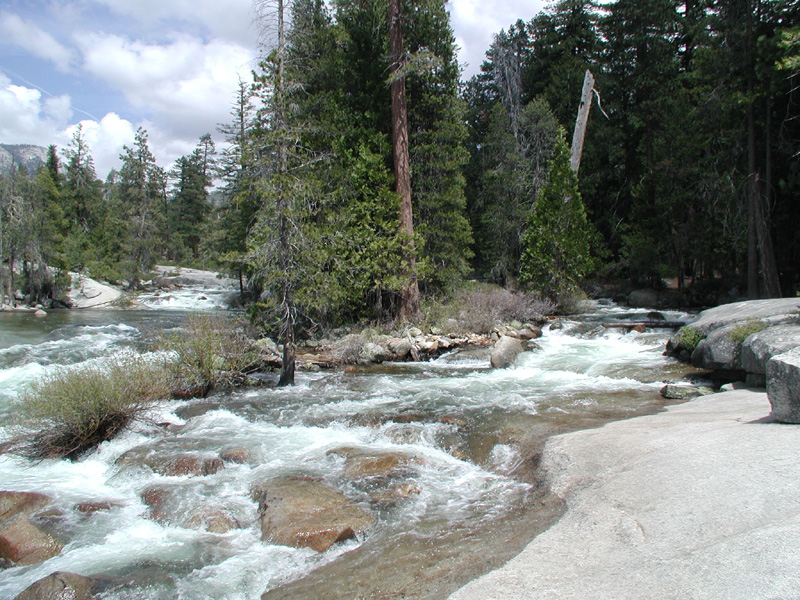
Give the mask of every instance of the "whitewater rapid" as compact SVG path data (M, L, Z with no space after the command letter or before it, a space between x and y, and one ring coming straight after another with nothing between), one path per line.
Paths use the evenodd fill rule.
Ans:
M54 498L55 516L49 524L66 543L61 554L37 565L0 570L0 597L11 598L33 582L57 570L101 576L111 581L104 597L118 599L206 598L249 599L303 577L369 542L376 556L365 559L371 569L381 569L381 553L405 545L417 549L423 540L434 557L437 539L446 540L453 531L475 531L526 506L535 490L531 483L515 476L524 458L519 442L528 430L546 423L563 429L567 418L589 423L656 410L661 401L657 393L666 378L679 377L678 366L661 354L668 330L642 334L566 321L563 330L546 331L537 351L523 353L514 368L490 371L487 359L449 355L428 363L406 363L353 373L333 372L299 373L296 387L285 389L252 389L188 401L164 401L155 408L151 420L107 442L79 461L49 460L34 463L9 455L0 456L0 489L43 493ZM47 323L35 321L8 327L0 337L0 414L5 422L12 416L22 391L45 372L107 357L140 344L147 331L178 326L185 313L175 310L72 315ZM275 545L261 539L253 487L265 480L297 472L321 478L376 514L377 522L364 538L339 544L324 553ZM373 453L392 452L414 460L413 484L420 491L389 510L370 507L365 492L342 478L343 458L330 451L347 447ZM187 514L199 507L220 506L239 526L222 533L152 520L141 494L154 485L176 490ZM211 457L228 448L245 449L248 460L203 477L160 475L144 465L121 460L132 452L154 451L166 456L188 452ZM107 503L111 508L85 515L74 508L81 503ZM2 327L10 323L6 315L0 315Z

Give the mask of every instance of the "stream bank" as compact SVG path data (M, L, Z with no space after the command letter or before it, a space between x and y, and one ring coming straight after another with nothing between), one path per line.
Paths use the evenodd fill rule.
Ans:
M551 490L567 504L564 516L504 566L479 578L452 595L450 600L573 599L597 598L674 600L716 598L735 600L761 600L796 597L800 588L796 568L800 553L796 541L800 532L800 510L796 502L800 492L800 428L773 421L765 392L757 390L739 390L706 396L667 409L665 413L612 423L598 429L582 431L552 438L547 444L542 463Z
M46 460L34 465L12 456L0 456L0 475L7 490L41 493L51 499L43 521L59 539L63 551L38 564L13 566L0 572L0 595L12 598L24 588L56 571L70 571L103 582L104 597L118 600L210 597L252 599L263 595L307 599L350 597L351 586L367 597L443 598L470 579L510 558L560 514L560 500L544 495L536 470L543 442L551 435L661 410L667 403L658 393L665 381L680 381L688 369L661 355L668 331L638 332L603 328L601 321L632 317L632 313L608 304L583 321L564 321L562 329L545 328L536 350L525 352L508 369L490 369L486 354L450 353L430 361L414 361L298 374L298 385L290 389L249 389L158 405L152 422L105 443L78 462ZM12 414L17 393L35 377L52 370L103 359L140 342L144 329L179 330L186 313L173 309L141 311L65 311L40 319L0 314L12 327L0 342L1 414ZM261 507L252 494L263 481L279 481L290 475L322 481L372 516L373 525L324 551L280 545L262 537ZM387 478L353 474L352 456L391 457L401 468ZM401 484L407 493L388 503L380 487L392 490Z

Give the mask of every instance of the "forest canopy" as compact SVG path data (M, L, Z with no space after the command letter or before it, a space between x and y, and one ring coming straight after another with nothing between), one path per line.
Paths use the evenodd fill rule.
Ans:
M677 285L686 304L708 304L725 298L794 295L800 291L800 112L800 5L790 0L623 0L602 4L580 0L558 0L528 21L518 20L496 34L479 74L462 83L449 16L442 0L280 0L260 8L271 11L263 26L273 28L252 79L233 90L230 120L218 128L226 143L218 150L209 134L169 169L159 167L142 128L120 154L121 168L100 181L80 127L66 149L49 148L46 166L34 173L17 166L0 180L0 288L9 303L20 289L35 302L58 297L70 270L136 288L157 261L216 268L237 276L255 319L269 328L283 328L289 317L302 327L394 318L403 313L411 281L425 298L449 293L470 277L560 298L593 284L598 291ZM571 134L587 68L597 80L579 177L557 170ZM397 155L407 151L409 195L399 181ZM405 118L405 151L397 143L400 92Z

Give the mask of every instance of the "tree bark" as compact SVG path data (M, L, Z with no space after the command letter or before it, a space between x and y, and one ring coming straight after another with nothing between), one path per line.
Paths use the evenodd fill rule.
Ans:
M753 298L759 297L759 279L763 281L763 294L767 297L780 297L780 289L770 231L769 216L765 212L761 178L756 162L755 101L753 96L755 92L754 22L753 5L748 2L746 31L747 35L747 60L748 64L747 87L749 102L747 110L747 151L748 173L748 297ZM755 1L755 9L759 8L759 1ZM759 278L759 264L761 268Z
M283 332L283 359L278 386L294 385L296 352L295 345L295 329L296 311L293 299L293 287L290 273L291 267L291 245L288 214L289 208L289 198L283 178L288 171L287 122L284 73L285 45L285 24L284 15L285 7L284 0L277 0L278 20L277 79L275 87L275 114L278 137L278 168L280 180L278 195L279 227L279 264L282 280L282 310L284 315Z
M409 159L409 148L405 83L405 77L397 77L392 81L390 91L391 97L394 167L396 182L396 189L401 201L399 215L400 232L405 236L403 251L406 282L402 294L399 318L404 319L412 317L420 311L420 297L416 271L416 263L414 239L413 210L411 192L411 177ZM390 73L394 73L403 66L403 42L400 0L389 0Z
M594 87L594 78L591 72L587 68L585 75L579 108L574 131L571 149L570 166L577 175L579 169L582 153L592 98L592 91Z

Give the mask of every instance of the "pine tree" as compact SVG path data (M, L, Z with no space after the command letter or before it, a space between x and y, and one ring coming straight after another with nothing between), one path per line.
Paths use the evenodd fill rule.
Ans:
M579 193L577 177L569 165L570 152L565 139L565 132L560 129L550 167L547 185L542 189L528 220L528 227L523 237L520 279L523 284L555 300L562 302L578 291L583 279L590 271L593 264L590 245L591 231Z
M133 147L125 145L121 155L122 165L119 176L119 193L123 208L127 231L125 242L125 258L123 262L123 273L131 287L136 287L141 279L151 269L164 242L162 235L165 216L164 209L166 202L166 174L157 164L148 144L148 135L145 129L138 128Z

